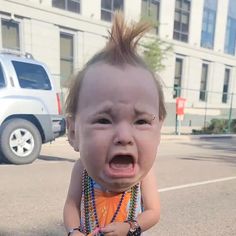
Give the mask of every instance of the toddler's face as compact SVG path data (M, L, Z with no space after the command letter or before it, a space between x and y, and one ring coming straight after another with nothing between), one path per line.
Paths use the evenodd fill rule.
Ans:
M160 140L160 131L162 123L158 119L159 107L159 99L156 86L150 73L143 68L126 65L123 69L105 64L100 64L90 68L86 73L82 83L82 87L79 95L78 112L75 118L73 141L73 145L79 149L82 161L89 174L92 178L106 189L110 191L124 191L142 179L152 167Z

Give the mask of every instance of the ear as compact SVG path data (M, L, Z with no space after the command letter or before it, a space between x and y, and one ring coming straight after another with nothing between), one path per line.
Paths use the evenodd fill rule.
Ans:
M68 132L67 134L69 143L74 149L74 150L78 152L79 150L79 140L76 139L75 130L75 118L73 117L67 117L66 120L66 125Z

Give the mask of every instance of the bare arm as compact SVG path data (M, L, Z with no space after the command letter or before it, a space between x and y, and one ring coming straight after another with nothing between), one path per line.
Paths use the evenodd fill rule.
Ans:
M153 226L159 221L160 217L160 203L159 194L157 190L157 185L156 178L153 169L153 167L142 181L141 184L141 190L144 207L144 212L141 213L137 218L137 220L142 230L142 232L147 230Z
M80 226L80 204L81 200L82 184L81 185L82 180L83 166L80 160L78 160L75 164L72 171L70 183L68 192L66 200L64 207L63 215L64 221L64 225L68 233L69 229L71 229ZM78 232L75 232L71 235L84 235Z

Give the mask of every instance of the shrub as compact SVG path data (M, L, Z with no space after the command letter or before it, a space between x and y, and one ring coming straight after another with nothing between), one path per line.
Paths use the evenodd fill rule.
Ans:
M232 119L230 123L230 127L228 127L228 119L212 119L209 124L205 127L204 126L201 130L197 130L193 129L192 132L194 134L215 134L230 133L236 133L236 119Z

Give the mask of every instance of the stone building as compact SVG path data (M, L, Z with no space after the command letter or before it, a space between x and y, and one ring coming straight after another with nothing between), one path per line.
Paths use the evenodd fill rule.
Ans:
M213 117L236 118L236 0L231 0L0 0L0 50L7 50L31 53L35 59L42 61L48 65L57 82L57 88L61 91L62 95L66 94L66 86L70 74L80 69L91 56L104 46L106 42L113 11L117 9L122 9L127 20L138 20L143 15L148 15L160 24L149 34L159 38L173 45L173 51L168 53L168 58L164 61L165 69L160 72L163 79L164 88L168 112L168 116L165 125L166 129L172 130L175 123L175 107L176 97L180 96L186 99L185 116L183 122L184 126L191 128L201 126Z

